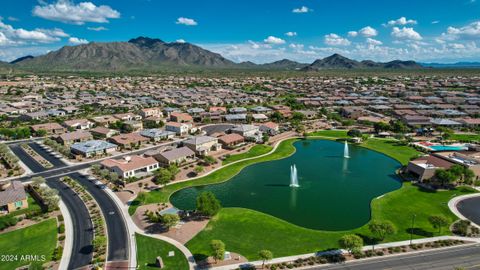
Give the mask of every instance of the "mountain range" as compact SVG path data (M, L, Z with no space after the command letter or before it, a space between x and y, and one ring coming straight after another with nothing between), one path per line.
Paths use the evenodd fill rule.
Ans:
M125 42L112 42L98 43L94 42L75 46L65 46L58 50L37 57L27 56L12 61L10 65L19 69L49 71L102 71L106 72L136 70L156 70L164 68L185 68L194 67L208 69L246 69L315 71L327 69L416 69L423 67L413 61L402 61L398 60L385 63L370 61L356 61L337 54L315 61L311 64L300 63L286 59L266 64L257 64L250 62L235 63L219 54L207 50L193 44L176 42L168 43L161 40L144 37L139 37Z
M480 68L480 62L458 62L456 63L422 63L421 65L425 67L438 68Z

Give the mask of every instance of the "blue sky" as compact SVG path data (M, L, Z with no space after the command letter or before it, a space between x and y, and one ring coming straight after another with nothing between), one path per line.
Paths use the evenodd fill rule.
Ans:
M406 0L402 1L382 0L363 1L357 0L254 0L210 0L206 1L198 0L170 1L164 0L17 0L3 2L0 11L0 60L10 60L29 54L38 55L64 46L90 42L123 41L139 36L155 37L170 42L190 42L220 53L226 57L235 61L267 62L286 58L308 63L336 52L358 60L368 59L383 61L397 59L430 62L480 61L480 0Z

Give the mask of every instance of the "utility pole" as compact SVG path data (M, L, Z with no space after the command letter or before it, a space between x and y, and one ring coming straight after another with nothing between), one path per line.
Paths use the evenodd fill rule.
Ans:
M414 226L415 222L416 214L413 214L412 219L412 221L410 233L410 245L412 245L413 238L413 234Z

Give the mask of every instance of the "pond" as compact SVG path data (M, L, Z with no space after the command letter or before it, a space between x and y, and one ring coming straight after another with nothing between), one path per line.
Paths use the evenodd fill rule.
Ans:
M223 207L238 207L247 208L268 214L300 226L312 229L336 231L353 229L362 226L370 220L371 210L370 206L372 199L397 189L401 187L401 183L394 172L402 165L395 160L383 154L355 145L349 145L349 158L344 158L344 143L327 140L304 140L293 143L297 151L291 156L284 159L254 164L247 167L231 179L223 183L204 186L187 188L174 193L170 199L175 207L186 210L195 208L196 197L203 191L212 191L221 202ZM291 165L296 165L299 187L290 187L291 171Z

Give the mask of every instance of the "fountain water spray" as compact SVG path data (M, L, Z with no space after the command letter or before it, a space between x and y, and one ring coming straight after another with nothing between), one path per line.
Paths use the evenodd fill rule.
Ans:
M350 158L349 153L349 147L347 141L345 141L344 148L344 158Z
M290 178L291 182L290 187L299 187L298 180L297 169L295 164L291 166L291 173Z

